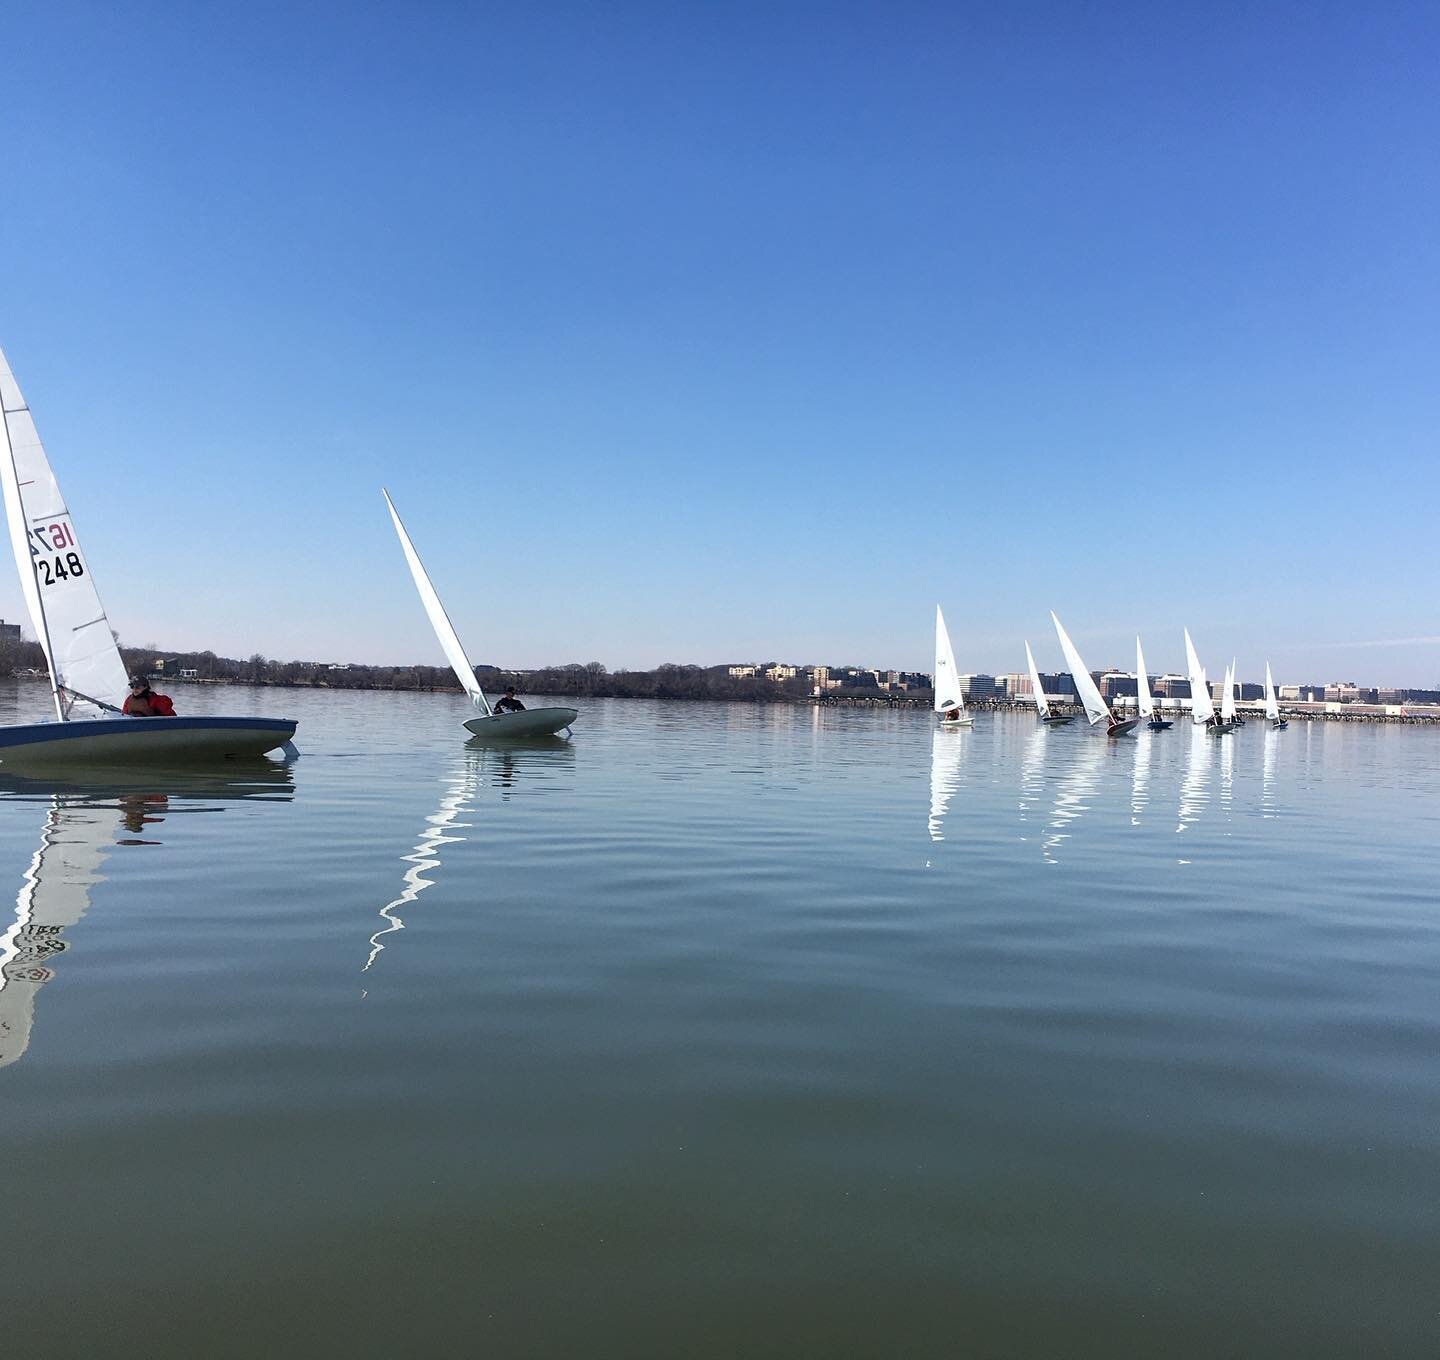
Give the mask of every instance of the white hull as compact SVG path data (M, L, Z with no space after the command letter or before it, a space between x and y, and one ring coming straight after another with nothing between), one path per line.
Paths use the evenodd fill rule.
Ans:
M0 727L0 766L112 765L139 762L167 762L260 755L283 746L293 738L297 726L293 720L186 716L173 718L105 718Z
M578 718L578 709L562 707L553 707L481 716L466 721L463 726L475 736L496 739L524 738L551 735L569 727Z

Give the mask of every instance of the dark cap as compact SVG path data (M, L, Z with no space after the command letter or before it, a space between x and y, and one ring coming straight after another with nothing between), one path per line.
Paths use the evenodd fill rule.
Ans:
M148 682L143 676L137 675L131 675L129 681L130 686L134 687L138 686L143 688L148 687Z

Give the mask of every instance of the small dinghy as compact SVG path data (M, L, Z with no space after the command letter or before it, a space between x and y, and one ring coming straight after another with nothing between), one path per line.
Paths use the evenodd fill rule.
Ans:
M0 352L0 410L5 445L0 450L0 486L23 595L49 671L57 722L0 726L0 766L116 765L254 756L285 746L294 736L297 722L288 719L195 716L129 717L121 711L129 690L127 673L98 594L90 566L28 408L4 356Z
M1032 687L1032 693L1041 722L1049 726L1057 726L1067 724L1073 720L1073 714L1057 713L1052 710L1048 699L1044 692L1036 663L1027 640L1024 644Z
M1173 727L1173 722L1160 718L1155 708L1149 685L1148 675L1140 639L1137 634L1137 706L1141 718L1146 720L1148 729L1154 731L1163 731Z
M556 734L569 728L578 717L578 710L568 707L552 707L501 712L493 710L476 678L474 668L439 598L387 491L381 489L418 592L441 647L457 678L480 713L462 725L475 736L489 740L528 739Z
M1061 646L1088 719L1092 727L1104 721L1107 737L1130 736L1140 720L1138 716L1132 719L1119 718L1111 710L1101 694L1077 649L1064 629L1057 615L1052 611L1051 615Z
M942 728L959 728L973 725L973 719L965 710L964 698L960 687L950 640L941 609L937 603L936 612L934 707Z

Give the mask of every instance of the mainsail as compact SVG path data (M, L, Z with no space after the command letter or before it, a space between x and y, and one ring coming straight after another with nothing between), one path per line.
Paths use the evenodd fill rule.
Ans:
M128 693L126 672L73 524L30 413L6 359L0 351L0 409L3 413L5 448L0 451L0 477L11 540L27 608L50 670L58 718L67 719L76 700L88 700L100 707L119 709Z
M1273 723L1279 721L1279 709L1270 666L1267 660L1265 674L1264 705L1267 718Z
M1043 690L1037 666L1027 640L1025 647L1033 694L1039 714L1042 719L1049 716L1049 705Z
M937 603L936 616L934 698L934 708L936 712L944 712L964 706L951 645L941 609Z
M1137 635L1137 703L1140 716L1147 719L1152 717L1154 708L1140 639Z
M474 704L490 716L491 710L460 640L445 611L387 491L382 488L383 494L418 592L441 647L455 674Z
M1227 667L1221 703L1221 720L1225 723L1233 723L1236 718L1235 683L1236 661L1232 658L1232 663Z
M1052 617L1061 646L1089 721L1092 726L1102 721L1112 722L1113 718L1083 660L1056 615L1052 610Z
M1191 694L1192 720L1197 725L1204 725L1214 720L1214 710L1204 670L1198 659L1194 645L1187 628L1184 632Z

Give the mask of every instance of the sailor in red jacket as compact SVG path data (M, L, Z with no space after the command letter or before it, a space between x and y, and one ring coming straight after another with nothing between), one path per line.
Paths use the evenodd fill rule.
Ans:
M154 716L176 716L170 697L152 691L147 680L142 676L137 675L130 678L130 695L125 700L122 711L125 715L141 717Z

